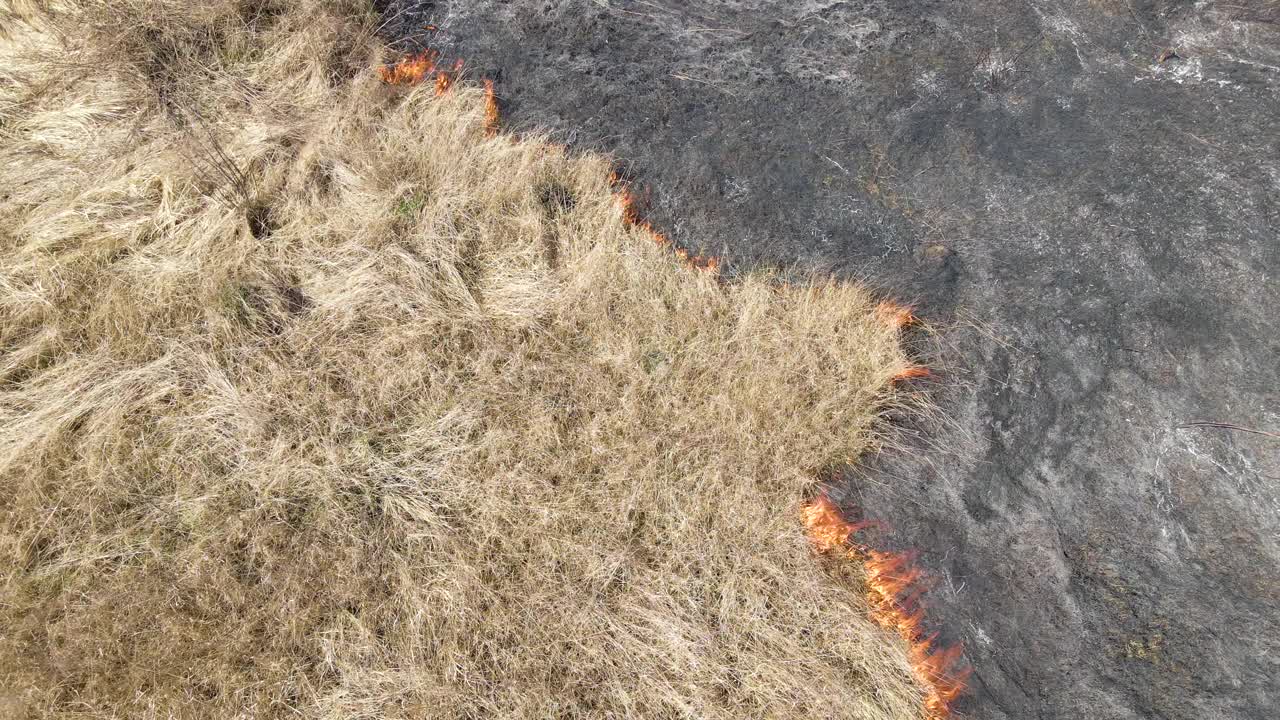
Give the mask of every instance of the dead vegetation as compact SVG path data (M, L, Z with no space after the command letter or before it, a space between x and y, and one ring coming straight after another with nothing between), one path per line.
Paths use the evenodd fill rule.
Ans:
M856 584L809 551L796 515L818 472L874 448L878 418L893 400L890 379L909 366L891 324L858 286L751 275L728 283L680 263L623 220L604 161L529 139L487 138L483 94L460 86L442 97L384 86L371 68L384 59L372 15L356 0L258 1L82 0L55 5L0 3L0 688L5 717L545 718L549 717L918 718L921 700L901 640L871 623Z

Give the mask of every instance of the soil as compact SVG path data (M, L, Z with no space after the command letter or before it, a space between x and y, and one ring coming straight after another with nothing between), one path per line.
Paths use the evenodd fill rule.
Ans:
M938 379L927 386L943 412L902 429L904 447L848 474L842 500L894 525L881 541L914 548L938 580L929 594L931 616L946 640L962 641L975 674L957 710L973 718L1272 718L1280 706L1280 146L1280 5L1272 0L1028 0L1008 3L979 0L392 0L382 5L387 31L407 49L428 45L467 60L470 75L495 78L508 127L611 153L648 192L647 216L684 247L725 258L731 268L770 265L865 279L888 295L914 304L934 329L915 340Z

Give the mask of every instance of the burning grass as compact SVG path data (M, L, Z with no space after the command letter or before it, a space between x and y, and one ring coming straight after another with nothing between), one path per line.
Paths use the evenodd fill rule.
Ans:
M847 521L832 501L823 494L808 502L801 510L801 519L814 549L819 553L844 557L863 569L871 618L882 627L896 632L909 647L912 667L921 686L925 688L925 720L941 720L949 716L952 701L963 691L970 671L961 661L962 647L958 645L941 648L935 647L935 637L926 635L923 626L923 608L918 601L927 580L910 554L881 551L853 540L854 535L867 527L868 523L858 524Z
M15 717L493 717L920 718L926 701L907 642L876 624L856 574L832 573L811 550L795 515L817 470L874 449L878 417L894 399L892 381L911 368L897 337L908 316L879 308L861 288L833 282L781 283L762 273L726 281L674 258L614 195L607 161L529 139L498 138L492 92L464 88L453 70L444 88L388 86L374 68L387 67L368 9L351 1L79 1L52 18L25 5L0 9L0 459L0 707Z

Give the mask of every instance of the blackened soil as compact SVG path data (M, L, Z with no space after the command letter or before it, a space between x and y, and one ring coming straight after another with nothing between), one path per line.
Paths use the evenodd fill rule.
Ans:
M941 580L931 593L935 619L949 637L964 641L976 675L960 710L974 718L1275 718L1280 712L1280 439L1241 430L1185 426L1211 420L1274 433L1280 428L1280 6L1272 0L947 0L392 0L384 4L388 33L467 58L473 73L496 78L508 121L518 129L546 129L575 146L606 150L652 188L649 217L691 250L724 256L736 267L770 264L862 277L892 296L915 302L941 331L921 342L945 380L934 390L948 420L920 428L910 453L883 456L849 483L849 501L895 524L889 542L916 546Z

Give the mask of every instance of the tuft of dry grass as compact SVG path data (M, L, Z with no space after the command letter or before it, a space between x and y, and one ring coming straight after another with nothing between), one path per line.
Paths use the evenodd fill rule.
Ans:
M853 570L825 567L806 544L796 513L819 473L876 447L878 419L895 400L890 379L910 366L894 328L859 286L749 274L729 282L681 264L623 219L604 158L572 155L538 140L487 136L483 92L459 87L441 97L384 86L371 69L386 58L370 12L356 1L67 0L54 6L0 2L0 672L0 709L9 717L609 718L918 718L921 700L902 641L869 621Z

